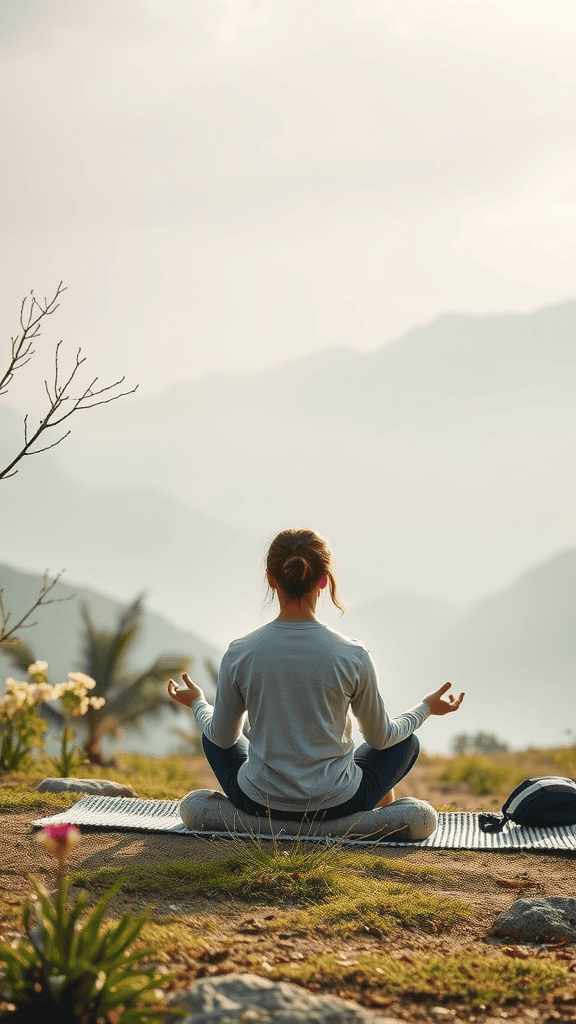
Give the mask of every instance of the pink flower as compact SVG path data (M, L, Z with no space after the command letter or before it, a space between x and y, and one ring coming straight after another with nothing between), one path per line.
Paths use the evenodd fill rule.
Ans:
M36 837L37 841L53 856L58 860L60 865L62 865L67 855L77 846L81 839L81 835L78 829L74 825L67 823L47 825Z

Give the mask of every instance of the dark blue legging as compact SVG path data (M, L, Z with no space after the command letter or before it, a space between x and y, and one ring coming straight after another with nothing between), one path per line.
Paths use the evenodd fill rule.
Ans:
M356 793L346 801L334 807L307 812L290 812L266 807L252 800L241 789L238 783L238 771L248 757L249 742L243 734L232 747L225 749L217 746L202 735L202 743L207 760L223 791L237 809L251 815L281 820L300 821L304 819L317 821L330 820L373 809L384 795L409 773L417 758L420 750L419 740L413 735L391 747L381 750L376 749L365 743L356 749L353 758L362 771L362 780Z

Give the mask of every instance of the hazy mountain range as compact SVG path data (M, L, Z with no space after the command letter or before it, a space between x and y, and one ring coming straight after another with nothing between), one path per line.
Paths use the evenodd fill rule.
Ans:
M381 691L393 716L414 705L444 682L451 680L455 694L465 690L465 700L457 713L428 719L418 732L425 750L447 752L451 737L460 731L473 734L479 730L494 733L513 747L559 745L576 740L576 551L570 550L525 572L510 586L462 610L435 599L396 594L353 610L342 622L342 631L358 636L368 645L377 665ZM567 728L575 734L569 739Z
M312 523L329 536L346 577L344 593L350 604L393 591L433 594L450 602L467 602L508 583L525 568L576 544L576 523L573 510L576 491L576 302L572 301L527 315L481 316L446 316L412 331L396 343L369 354L336 349L260 373L212 375L153 397L127 399L85 418L53 456L64 469L90 485L152 487L255 538L263 554L268 535L290 523Z

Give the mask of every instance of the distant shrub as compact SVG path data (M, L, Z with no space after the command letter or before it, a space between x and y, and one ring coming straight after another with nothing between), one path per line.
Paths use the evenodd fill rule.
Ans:
M437 781L447 783L466 783L475 794L482 795L497 793L509 786L515 777L515 773L509 767L497 764L484 755L474 755L463 757L448 764L436 777Z
M562 770L566 772L569 777L576 777L576 747L559 748L551 751L551 757L555 765Z
M499 752L509 752L509 745L505 742L500 740L495 734L480 731L473 736L465 733L458 734L451 740L451 747L452 753L457 755L480 754L489 754Z

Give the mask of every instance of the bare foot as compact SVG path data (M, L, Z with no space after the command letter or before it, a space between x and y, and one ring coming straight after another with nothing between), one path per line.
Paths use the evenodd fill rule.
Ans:
M392 789L382 797L380 801L377 803L376 807L384 807L390 805L395 800L394 789Z

